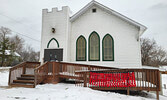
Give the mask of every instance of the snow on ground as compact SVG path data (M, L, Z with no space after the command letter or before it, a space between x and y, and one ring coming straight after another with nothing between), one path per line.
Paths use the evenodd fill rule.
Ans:
M160 68L159 69L163 71L167 71L167 66L160 66Z
M88 88L79 87L75 87L74 84L66 84L60 83L55 85L51 84L40 85L35 88L20 88L4 89L0 90L0 100L13 100L17 99L34 100L104 100L119 100L123 99L126 100L133 99L140 100L143 98L141 97L129 96L118 94L119 93L104 92L92 90Z
M140 95L136 96L131 96L133 95L128 96L124 94L121 94L113 92L105 92L89 89L91 88L77 87L73 84L62 83L56 84L49 84L39 85L35 87L37 88L6 88L8 80L8 72L7 70L3 71L0 70L0 100L149 100L156 99L156 95L153 93L147 93L149 94L145 97L141 97ZM167 91L166 93L166 97L164 96L160 96L160 100L167 100ZM167 76L166 76L163 78L167 78Z
M12 67L0 67L0 72L3 70L8 70Z
M163 74L162 77L162 81L163 93L166 97L167 95L167 74ZM165 85L165 86L164 87L164 85ZM165 88L166 88L166 89L165 90Z
M0 87L3 86L8 86L8 82L9 72L9 68L11 67L0 67Z

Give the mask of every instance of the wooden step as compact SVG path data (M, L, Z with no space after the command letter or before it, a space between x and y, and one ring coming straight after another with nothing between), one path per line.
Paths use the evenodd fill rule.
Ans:
M35 88L35 86L31 84L23 84L17 83L13 83L9 86L14 87L22 87L31 88Z
M34 80L13 80L13 83L19 83L30 84L34 84Z
M34 80L34 77L17 77L17 80Z
M30 74L22 74L21 77L34 77L34 75Z

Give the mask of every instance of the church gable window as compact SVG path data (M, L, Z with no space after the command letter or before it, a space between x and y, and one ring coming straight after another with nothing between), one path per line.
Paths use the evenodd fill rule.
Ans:
M96 13L96 8L93 8L92 11L92 13Z

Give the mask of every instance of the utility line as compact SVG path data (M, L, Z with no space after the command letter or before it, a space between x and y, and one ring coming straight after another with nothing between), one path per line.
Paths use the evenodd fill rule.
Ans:
M42 42L38 40L30 37L26 35L20 33L12 30L12 32L16 33L17 34L21 35L28 38L38 42Z
M15 19L1 13L0 13L0 15L5 17L11 20L12 20L27 27L28 25L16 20ZM35 32L35 33L38 31L34 30L32 28L29 27L29 29L33 30L33 32ZM35 31L36 31L36 32Z
M14 31L10 29L11 31L17 34L25 37L33 40L38 42L42 42L41 41L30 37L26 35L20 33L16 31Z
M28 36L15 31L11 30L11 31L15 33L23 36L33 40L38 42L42 42L40 41L35 39ZM1 13L0 14L0 15L8 18L9 19L14 21L23 25L26 25L27 27L27 25L20 22L8 16L4 15ZM32 29L31 28L31 30L32 30Z

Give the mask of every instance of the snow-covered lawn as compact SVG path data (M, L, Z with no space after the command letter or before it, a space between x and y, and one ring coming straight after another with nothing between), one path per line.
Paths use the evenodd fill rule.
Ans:
M4 86L8 86L8 82L9 72L9 68L11 67L0 67L0 87Z
M156 95L153 93L147 93L149 94L145 97L141 97L140 95L136 96L131 96L133 95L128 96L124 94L121 94L113 92L105 92L89 89L91 88L77 87L73 84L62 83L56 84L49 84L39 85L35 88L7 88L8 76L8 70L0 70L0 100L147 100L156 99ZM166 96L160 96L160 100L167 100L167 92L165 92L166 94ZM162 77L167 78L167 76L164 76Z
M163 75L162 74L162 79L163 91L164 95L167 96L167 74ZM166 85L166 89L163 88L165 88L164 85L165 84Z

